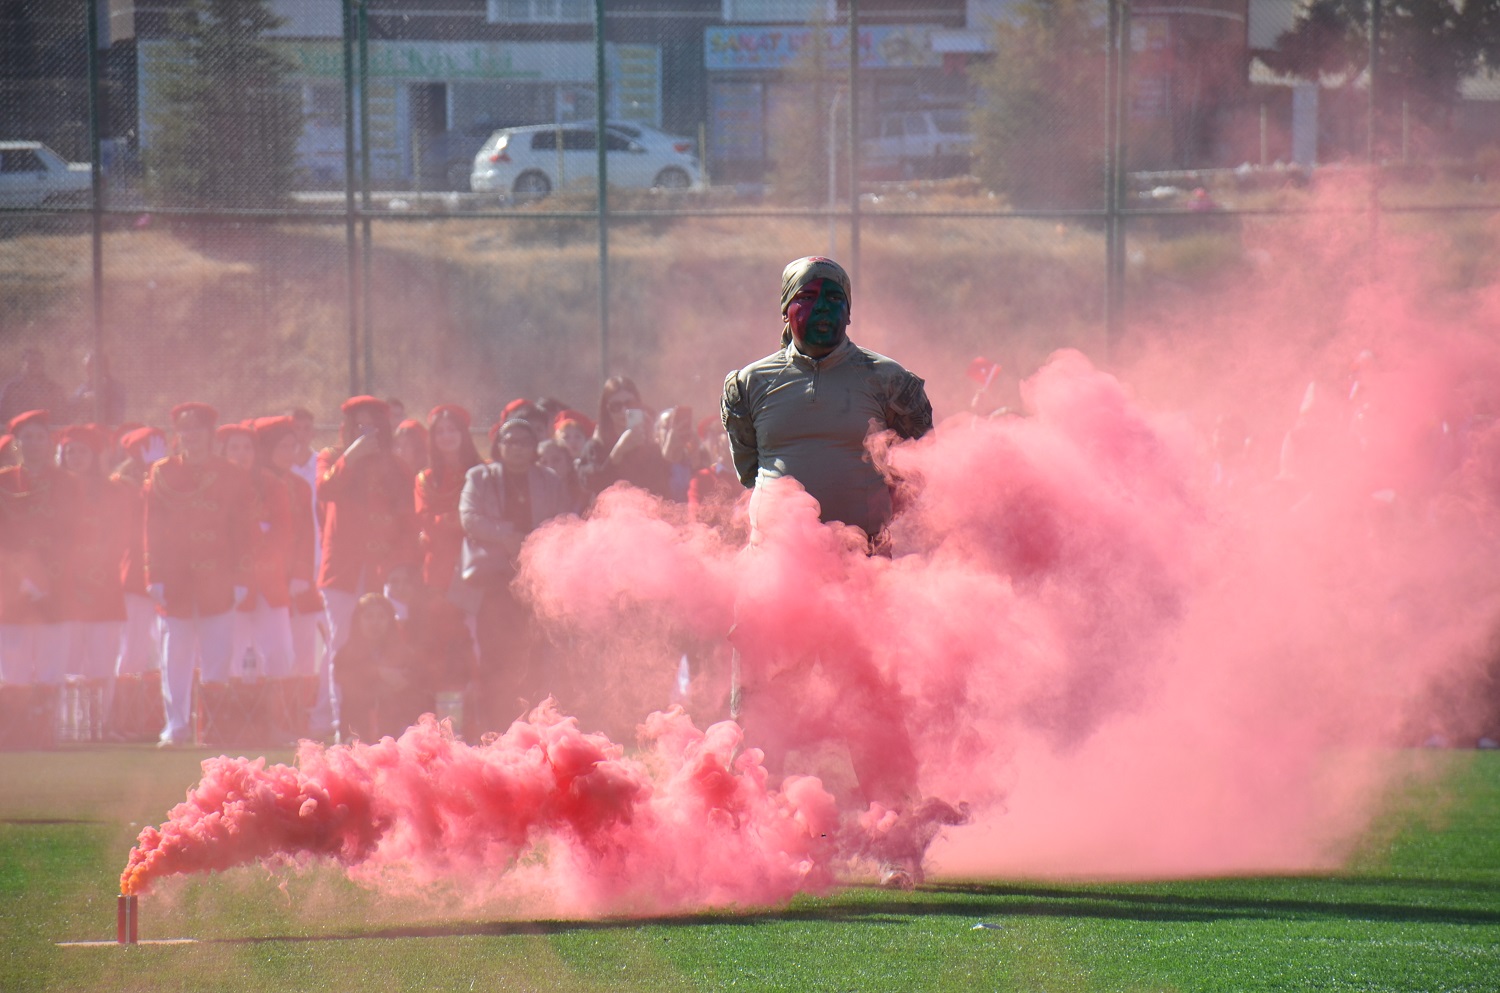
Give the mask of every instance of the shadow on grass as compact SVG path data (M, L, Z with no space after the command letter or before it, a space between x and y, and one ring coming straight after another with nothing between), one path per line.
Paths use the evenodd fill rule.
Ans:
M1439 923L1490 926L1500 924L1500 909L1482 909L1361 900L1261 899L1228 895L1095 891L997 884L938 884L924 888L937 893L960 895L986 895L995 899L992 912L1002 915L1025 914L1024 905L1011 902L1015 898L1049 900L1058 913L1140 920L1171 919L1302 919L1313 918L1404 923ZM1319 877L1306 880L1321 886L1347 887L1375 891L1389 887L1423 888L1488 895L1500 891L1500 884L1474 881ZM1100 904L1106 909L1096 914L1076 910L1079 905ZM1182 915L1159 917L1155 914Z
M1226 920L1312 919L1490 926L1500 925L1500 911L1363 901L1242 899L1232 897L1129 893L986 884L939 884L925 887L917 894L891 894L888 899L850 905L842 904L751 913L713 913L594 920L446 922L319 934L208 939L216 943L241 944L490 936L547 936L572 932L611 931L651 927L759 926L786 923L817 922L886 925L906 923L916 918L943 916L1002 923L1008 918L1061 917L1167 923L1207 923ZM1378 887L1384 880L1359 881ZM1468 889L1490 889L1477 883ZM1434 881L1434 888L1443 888L1443 881Z

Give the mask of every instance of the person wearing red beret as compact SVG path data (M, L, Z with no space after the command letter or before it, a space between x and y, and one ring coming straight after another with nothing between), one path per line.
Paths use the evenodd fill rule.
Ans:
M214 452L242 470L249 472L254 464L255 458L255 443L254 432L251 426L245 423L228 423L218 425L214 433Z
M256 730L270 733L278 741L301 735L305 724L301 703L303 694L295 679L291 618L292 597L310 590L313 581L312 520L303 510L310 500L308 484L291 473L298 445L292 417L263 417L253 422L254 459L251 471L251 490L258 527L252 553L251 591L238 615L247 622L248 644L264 663L264 682L255 684L257 710L265 726Z
M0 710L0 734L25 747L47 747L53 742L68 644L63 588L66 576L68 533L74 511L73 481L56 465L49 416L45 410L32 410L16 416L7 425L20 455L20 464L0 469Z
M397 457L408 470L414 480L417 473L428 465L428 428L420 421L413 419L404 419L396 427L393 433L392 450Z
M249 556L256 527L248 498L249 484L245 473L212 452L217 412L208 404L190 403L173 407L170 420L176 436L176 451L152 466L145 485L145 543L147 588L163 616L163 692L166 718L159 742L166 747L189 741L194 661L200 665L200 733L210 743L220 740L229 717L233 610L248 594Z
M420 565L418 530L413 492L413 476L392 451L392 432L387 403L374 397L358 395L341 404L340 446L320 452L317 497L323 512L322 553L318 581L325 603L329 632L329 659L341 648L348 637L350 619L362 594L382 591L389 571L398 564ZM335 677L330 664L319 682L319 701L313 713L314 730L333 730L337 723Z
M87 704L76 713L83 725L77 729L89 740L101 740L105 736L123 627L126 618L121 566L130 540L130 516L134 507L129 490L105 475L101 462L109 440L95 425L66 426L57 435L60 466L72 479L75 499L69 527L71 542L61 590L70 643L67 672L82 679L82 700Z
M572 459L576 461L581 455L584 448L595 429L595 424L591 419L577 410L567 408L560 411L554 418L552 424L552 439L566 449Z
M125 457L110 477L128 503L126 547L120 570L125 607L125 623L119 647L110 724L115 736L137 742L156 738L164 722L161 688L161 620L147 589L145 577L144 520L144 486L149 467L167 455L166 438L160 429L145 426L125 432L118 442Z
M459 515L459 500L468 470L482 461L471 434L471 418L467 410L455 404L445 404L432 409L428 419L430 464L418 474L415 487L415 503L423 554L422 579L428 586L446 593L455 578L463 542L463 530Z
M283 645L274 620L267 621L259 638L256 604L259 597L253 566L272 524L265 519L266 501L255 474L256 452L255 433L251 422L220 423L214 431L214 452L248 475L252 487L247 497L260 531L252 532L251 569L248 594L233 613L228 699L219 728L219 737L223 743L253 743L264 739L266 729L261 726L265 716L266 688L263 684L267 652L277 656L291 648ZM271 502L280 507L273 495ZM283 522L278 530L286 530Z
M315 582L321 563L321 515L316 500L316 488L318 476L318 452L312 446L316 431L316 419L310 410L298 407L289 412L296 442L290 473L306 485L298 488L303 504L292 508L298 519L299 533L310 536L310 547L303 543L297 555L308 554L313 584L310 589L293 593L291 607L294 678L299 689L296 699L299 733L309 733L307 717L318 696L321 645L327 641L326 614L324 602Z

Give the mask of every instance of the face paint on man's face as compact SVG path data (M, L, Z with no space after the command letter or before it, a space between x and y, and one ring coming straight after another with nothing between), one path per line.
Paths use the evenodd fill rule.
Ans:
M816 358L827 354L844 341L850 318L849 299L840 285L831 279L819 278L811 281L798 290L788 305L787 318L792 336L803 353Z

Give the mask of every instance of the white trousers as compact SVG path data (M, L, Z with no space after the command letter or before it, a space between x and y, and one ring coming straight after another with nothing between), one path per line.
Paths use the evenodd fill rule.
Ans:
M289 607L271 607L263 597L257 597L256 605L252 611L234 611L234 638L231 653L232 676L250 681L262 678L277 679L289 677L293 670L293 649Z
M309 613L292 613L289 620L290 624L292 651L292 675L298 677L315 677L319 671L319 659L320 627L326 623L325 615Z
M0 625L0 682L10 685L60 685L67 668L69 646L68 629L65 623Z
M91 680L101 680L110 678L115 674L125 621L74 621L68 623L70 647L67 672Z
M149 597L141 594L125 593L126 619L120 638L116 675L137 675L160 669L162 629L161 620L154 603Z
M224 682L229 678L233 631L232 611L205 617L163 618L163 667L162 690L166 721L162 734L163 741L186 741L190 731L191 699L195 661L200 666L202 683Z
M337 727L339 714L337 686L334 669L334 655L347 642L354 612L361 594L326 588L321 591L324 600L328 639L324 657L323 671L319 674L317 699L310 717L314 733L322 734Z

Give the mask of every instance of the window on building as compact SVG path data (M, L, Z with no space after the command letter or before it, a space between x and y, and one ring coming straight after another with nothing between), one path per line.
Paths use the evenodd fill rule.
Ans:
M836 16L836 0L723 0L723 20L729 24L757 22L786 23L805 23L817 20L834 20Z
M337 84L314 83L304 86L304 114L309 123L319 126L333 127L342 126L344 106L342 87Z
M593 6L590 0L487 0L487 20L492 23L567 23L592 22Z

